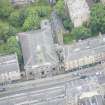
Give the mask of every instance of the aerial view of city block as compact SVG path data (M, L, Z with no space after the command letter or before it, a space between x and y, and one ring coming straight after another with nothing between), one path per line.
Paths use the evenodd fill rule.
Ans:
M0 105L105 105L105 0L0 0Z

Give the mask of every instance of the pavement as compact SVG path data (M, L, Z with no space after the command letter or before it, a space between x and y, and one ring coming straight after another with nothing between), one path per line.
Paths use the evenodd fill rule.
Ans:
M70 103L68 104L76 103L77 101L77 97L84 92L92 91L97 89L98 88L102 85L105 84L105 71L102 70L104 69L93 69L95 68L87 69L89 68L81 70L78 73L78 71L66 74L64 74L57 76L49 78L45 78L41 80L34 80L23 82L18 83L14 84L8 84L6 87L6 91L0 92L0 105L37 105L65 105L65 103ZM91 104L86 104L89 105L93 105ZM75 75L78 74L80 75ZM100 104L95 104L98 105Z

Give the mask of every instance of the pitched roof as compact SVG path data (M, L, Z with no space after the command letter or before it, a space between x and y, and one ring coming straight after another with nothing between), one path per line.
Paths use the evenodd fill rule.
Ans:
M22 48L24 60L25 65L29 65L31 66L43 64L48 63L55 63L59 60L57 60L57 56L56 54L54 45L53 40L51 29L49 27L51 26L47 27L44 27L43 25L42 29L34 31L27 32L23 33L19 33L20 40Z
M10 72L15 71L19 72L19 68L18 61L16 54L12 54L10 55L0 56L0 73L6 73Z
M100 36L93 38L89 38L89 39L78 42L76 42L71 45L65 45L63 46L64 52L65 60L72 60L81 58L81 57L94 55L101 52L105 52L105 36L99 37Z

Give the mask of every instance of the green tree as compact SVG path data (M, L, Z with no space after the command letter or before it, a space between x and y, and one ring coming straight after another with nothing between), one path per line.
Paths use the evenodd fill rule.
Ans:
M86 28L82 26L81 27L75 28L72 30L71 35L73 35L76 40L82 39L82 40L90 37L91 36L91 32L90 29Z
M23 29L24 31L36 29L40 28L40 18L37 14L35 15L31 15L26 18L24 24L23 25Z
M51 10L52 10L50 6L37 6L36 9L37 12L40 17L49 17L50 13L51 15Z
M32 6L26 9L27 16L32 15L36 15L36 14L40 17L49 17L50 14L52 10L50 6L46 6L42 5L43 6L36 6L34 7Z
M1 18L5 18L8 17L13 9L13 7L11 5L10 0L0 0L0 16Z
M73 41L74 40L74 36L69 33L67 34L65 34L63 40L65 44L71 44Z
M0 39L5 41L11 36L16 34L16 29L7 23L5 22L0 21Z
M64 28L70 31L72 30L73 26L73 24L69 18L65 18L64 20L63 18L63 22Z
M21 27L23 24L27 16L25 8L21 8L23 9L19 9L14 11L10 14L9 21L10 24L15 27Z
M90 16L91 14L90 21L90 27L93 33L94 34L98 34L100 32L105 33L105 6L103 4L99 3L96 4L95 3L91 9L91 13Z
M0 55L7 54L8 54L8 48L6 44L4 43L2 44L0 44Z
M62 17L66 16L64 15L65 13L64 4L64 0L58 0L55 6L56 10L59 16L60 15Z
M16 38L16 36L11 36L7 41L6 45L8 50L7 49L8 53L8 54L15 53L17 53L19 60L21 60L21 53L20 46Z
M0 44L0 55L7 54L17 53L19 60L20 61L22 61L22 56L20 46L16 38L16 36L11 36L7 41L6 43L2 44Z
M37 4L36 2L35 5L40 5L38 6L45 5L45 6L49 5L48 0L38 0Z

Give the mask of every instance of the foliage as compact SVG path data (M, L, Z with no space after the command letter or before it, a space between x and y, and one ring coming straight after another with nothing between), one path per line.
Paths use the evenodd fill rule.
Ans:
M52 10L50 6L46 6L42 5L44 6L34 6L36 7L32 6L27 8L26 10L27 16L36 14L40 17L49 17L50 14Z
M8 52L11 53L17 53L18 57L21 58L21 53L20 46L15 36L11 36L7 41L6 46L7 44Z
M37 6L36 11L37 11L39 16L42 17L49 17L49 16L51 12L51 7L49 6Z
M64 20L63 18L63 22L64 28L70 31L72 30L73 26L73 24L69 18L65 18Z
M40 26L40 18L37 14L35 15L31 15L26 18L24 23L23 26L23 30L25 31L34 29L38 29Z
M33 7L28 7L26 11L26 18L23 25L23 30L25 31L29 30L36 29L40 28L40 23L41 19L45 18L49 18L49 16L51 12L51 7L47 6L34 6L36 7L31 6Z
M22 58L21 55L22 57L21 53L20 46L18 42L19 41L17 41L15 36L11 36L7 41L6 43L2 44L0 44L0 54L3 55L1 54L6 54L17 53L18 57L21 62Z
M15 36L16 34L16 32L27 31L34 29L36 29L40 28L40 21L45 18L49 18L50 14L52 10L52 6L51 8L48 4L48 1L46 0L38 0L38 3L36 3L32 5L28 5L22 8L23 7L19 8L13 8L10 3L9 1L11 0L0 0L0 20L1 18L0 25L0 54L8 54L16 52L17 52L20 59L21 56L20 47L17 41Z
M4 18L8 17L13 9L11 5L9 0L0 0L0 18Z
M8 23L0 21L0 39L4 40L5 41L11 36L16 34L16 32L15 28L9 25Z
M22 9L21 11L17 10L15 11L13 11L10 15L9 20L10 24L14 26L15 27L19 27L23 25L25 18L24 13L24 11L22 15Z
M39 6L43 5L46 5L47 7L48 3L48 0L38 0L37 4L36 2L35 5L41 5Z
M6 44L0 44L0 55L4 54L8 54L8 48Z
M93 33L94 34L98 34L100 32L105 33L105 6L104 5L100 3L96 3L96 5L95 3L91 9L91 14L90 23L90 27Z
M59 16L63 17L65 13L64 4L64 0L58 0L55 6L57 12Z
M64 35L64 39L63 39L65 44L69 44L73 42L74 38L73 35L72 35L69 33Z
M81 27L75 28L72 30L71 35L73 35L76 40L82 39L82 40L90 37L91 36L91 32L90 29L86 28L82 26Z

